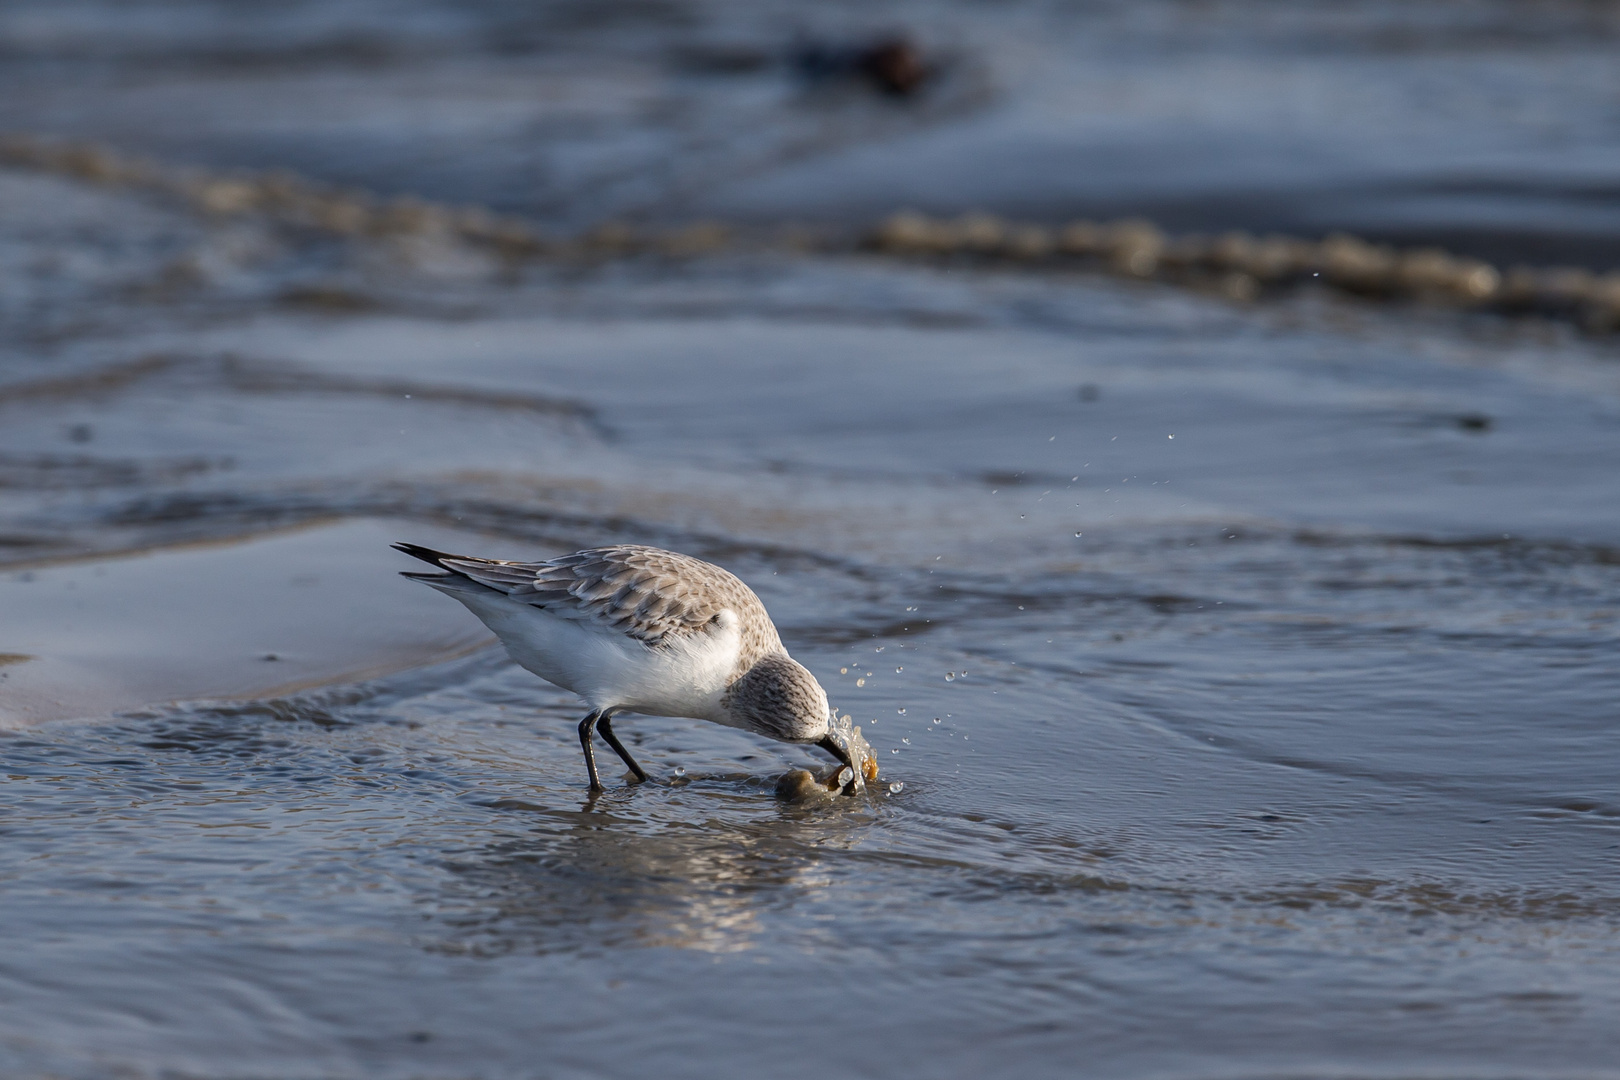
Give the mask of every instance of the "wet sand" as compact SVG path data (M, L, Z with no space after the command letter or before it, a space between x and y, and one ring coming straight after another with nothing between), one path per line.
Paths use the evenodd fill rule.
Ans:
M1345 298L1309 287L1248 301L1085 269L740 245L518 260L440 229L338 232L61 173L0 170L0 707L31 713L0 731L0 1070L15 1077L437 1077L814 1075L1591 1079L1617 1076L1620 625L1620 376L1612 341L1564 323ZM290 167L317 179L522 213L538 232L689 213L858 216L853 194L932 191L1006 214L1063 193L1127 203L1147 164L1206 154L1142 198L1189 196L1187 228L1226 229L1223 194L1394 223L1523 229L1529 202L1400 199L1461 161L1506 191L1539 153L1559 184L1608 160L1598 55L1612 39L1607 10L1583 5L1200 6L883 8L954 68L938 97L898 103L852 85L806 87L781 55L794 42L782 11L687 5L517 13L340 4L324 14L98 7L78 22L46 5L12 10L6 123L212 169ZM883 766L873 799L779 800L777 779L826 756L695 721L626 716L617 727L654 780L586 796L574 698L511 666L458 605L397 577L396 538L519 558L624 540L673 547L726 565L761 593L789 645L869 738ZM1066 188L1053 164L1103 153L1109 109L1142 134L1144 154ZM1290 155L1370 72L1374 115L1345 114L1344 157ZM1564 188L1550 199L1596 237L1607 211ZM717 71L715 41L779 50ZM859 13L818 14L806 34L856 33ZM932 173L906 178L884 163L924 147Z
M405 525L380 521L352 519L242 540L198 544L57 564L11 566L0 580L0 641L13 659L0 674L0 725L16 727L48 720L103 717L178 700L282 697L312 686L363 680L465 654L491 641L438 604L390 582L387 544ZM411 524L412 535L436 531L445 545L474 542L479 538Z

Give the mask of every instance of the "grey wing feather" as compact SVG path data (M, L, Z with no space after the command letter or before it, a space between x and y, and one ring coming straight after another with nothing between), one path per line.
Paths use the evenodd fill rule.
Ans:
M568 617L600 622L650 645L660 645L668 635L695 632L726 607L742 614L760 603L751 590L727 572L695 558L648 547L625 545L578 552L543 562L509 562L458 556L443 556L438 564L519 600Z

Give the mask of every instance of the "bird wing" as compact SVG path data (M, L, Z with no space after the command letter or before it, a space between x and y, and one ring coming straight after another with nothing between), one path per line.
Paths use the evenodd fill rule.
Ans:
M728 571L690 556L646 546L626 545L589 549L541 562L519 562L450 555L407 544L395 544L398 549L556 615L593 622L656 647L670 637L694 633L728 607L743 618L752 613L765 616L763 605L749 588Z

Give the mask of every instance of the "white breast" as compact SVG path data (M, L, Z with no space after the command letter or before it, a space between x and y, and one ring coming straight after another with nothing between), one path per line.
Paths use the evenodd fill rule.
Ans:
M729 610L721 612L719 621L698 632L670 639L656 649L591 620L557 617L540 608L493 593L456 593L457 597L499 637L516 663L542 678L580 695L592 709L615 708L655 715L715 719L719 701L735 671L741 643L738 617Z

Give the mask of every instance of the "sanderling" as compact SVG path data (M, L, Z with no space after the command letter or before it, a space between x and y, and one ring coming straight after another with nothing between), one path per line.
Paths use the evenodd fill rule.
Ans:
M590 736L595 728L641 782L649 778L612 731L611 718L621 712L703 719L788 742L820 746L853 770L851 756L829 735L830 706L815 676L789 656L758 595L730 572L693 557L648 546L621 545L585 550L543 562L516 562L452 555L407 543L396 543L395 549L439 567L448 573L403 573L459 600L498 636L515 662L536 675L579 695L591 710L577 726L593 793L601 790Z

